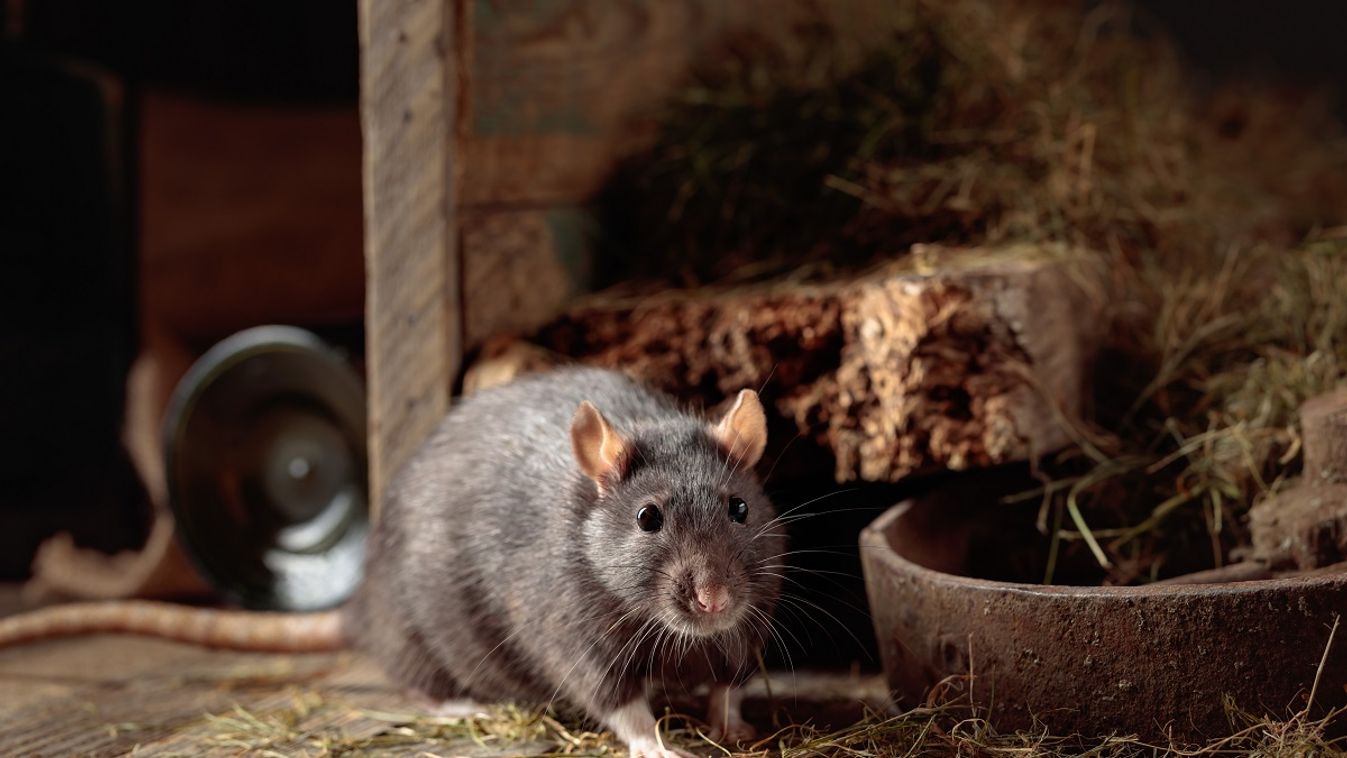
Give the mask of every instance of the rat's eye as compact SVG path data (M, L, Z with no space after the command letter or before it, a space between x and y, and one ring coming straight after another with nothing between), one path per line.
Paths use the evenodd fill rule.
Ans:
M736 522L742 524L746 521L748 510L748 505L744 500L738 497L731 497L728 501L728 512L731 519Z
M650 532L658 531L661 528L663 520L660 512L657 506L652 503L644 506L639 509L636 516L638 524L643 531Z

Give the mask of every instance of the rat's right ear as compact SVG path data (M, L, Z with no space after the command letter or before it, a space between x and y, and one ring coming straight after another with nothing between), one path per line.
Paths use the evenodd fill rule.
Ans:
M710 427L711 435L736 464L745 468L751 468L756 465L765 450L767 439L766 417L757 393L748 388L740 391L732 408L716 423Z
M595 482L601 495L605 490L606 484L620 479L627 456L627 442L611 425L594 404L588 401L582 401L573 418L570 431L574 455L582 472Z

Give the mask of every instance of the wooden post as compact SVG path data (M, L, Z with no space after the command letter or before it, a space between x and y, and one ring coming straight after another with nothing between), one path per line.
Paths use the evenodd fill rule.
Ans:
M447 410L451 380L461 362L458 247L454 231L454 169L451 152L457 88L454 4L437 0L360 0L361 98L364 162L367 366L371 510L376 514L386 484Z

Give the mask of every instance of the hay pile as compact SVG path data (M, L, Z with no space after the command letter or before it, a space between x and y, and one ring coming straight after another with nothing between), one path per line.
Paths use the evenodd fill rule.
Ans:
M1056 538L1043 577L1125 584L1223 564L1247 542L1240 516L1299 468L1295 408L1303 399L1347 380L1347 279L1347 179L1347 141L1323 100L1276 91L1232 88L1198 99L1172 46L1121 4L1084 9L1074 3L902 0L884 5L891 41L863 55L834 37L823 24L803 27L790 51L748 36L734 41L724 62L704 72L660 115L661 137L651 150L632 159L617 186L613 217L634 220L617 237L644 260L625 273L661 275L682 284L758 278L790 270L821 275L900 254L917 241L969 245L1059 241L1096 251L1113 271L1109 316L1114 329L1104 351L1093 418L1080 421L1082 445L1043 463L1040 526Z

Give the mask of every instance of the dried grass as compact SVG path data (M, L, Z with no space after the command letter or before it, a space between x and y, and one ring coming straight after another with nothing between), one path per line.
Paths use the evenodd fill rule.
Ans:
M1136 288L1156 298L1155 315L1119 341L1114 354L1147 367L1146 379L1127 405L1110 409L1118 414L1099 453L1091 460L1080 450L1068 451L1049 464L1057 472L1083 469L1083 473L1059 478L1046 509L1076 508L1089 512L1109 581L1123 583L1220 565L1239 557L1248 541L1242 517L1252 503L1281 489L1300 469L1300 441L1297 408L1302 402L1347 382L1347 303L1339 294L1347 284L1347 240L1322 235L1302 246L1288 250L1262 244L1230 252L1217 270L1146 273L1149 282ZM1084 542L1089 528L1078 521L1074 532L1060 532L1065 539Z
M838 729L790 723L750 744L732 748L708 741L694 719L672 715L664 720L665 742L696 754L737 758L873 758L905 756L1087 756L1114 757L1148 755L1218 756L1318 756L1347 755L1341 736L1347 717L1342 709L1311 719L1308 707L1284 720L1246 712L1229 700L1225 703L1231 722L1230 732L1201 744L1148 742L1129 735L1088 738L1053 735L1047 729L1002 733L964 700L966 679L953 677L935 689L945 701L890 715L872 710L860 722ZM609 733L590 731L581 725L564 723L553 714L497 705L472 718L446 719L413 714L394 714L346 709L338 701L324 700L315 708L256 713L238 706L226 715L207 717L214 731L202 746L261 756L307 756L311 757L401 755L429 756L488 755L541 757L625 755L625 750ZM355 718L374 719L388 724L370 734L350 736L334 725ZM324 728L304 729L301 723L320 710L343 711L340 718L329 718Z
M1173 741L1155 743L1124 734L1090 738L1054 735L1046 728L1000 733L971 698L976 679L971 673L947 678L932 688L924 705L901 712L867 707L860 721L838 729L793 721L791 708L771 695L770 680L766 689L776 728L749 745L724 746L707 739L705 725L695 718L668 711L659 721L663 741L694 754L737 758L887 758L899 756L1129 756L1141 755L1228 756L1314 756L1347 755L1343 744L1347 730L1347 709L1331 709L1315 717L1322 676L1340 626L1336 620L1324 648L1313 684L1300 709L1283 717L1247 711L1227 697L1223 702L1231 728L1201 744ZM506 705L493 705L468 717L433 717L417 711L389 712L351 706L342 697L308 688L290 690L288 705L263 712L235 705L228 713L205 716L200 749L263 756L419 756L622 756L625 749L610 733L594 730L570 716ZM788 698L798 710L800 701Z

